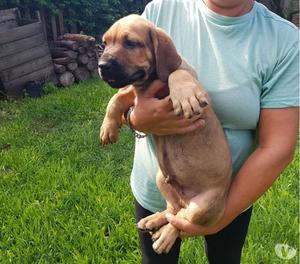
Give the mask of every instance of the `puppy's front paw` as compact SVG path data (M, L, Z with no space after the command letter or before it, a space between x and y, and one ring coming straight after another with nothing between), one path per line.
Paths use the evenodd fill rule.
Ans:
M182 73L182 71L178 71L178 73L175 72L170 75L169 79L170 99L172 100L174 111L176 115L182 115L186 118L191 118L194 116L203 114L204 109L209 103L209 98L207 92L203 89L198 81L191 76L188 75L188 73Z
M137 224L138 229L145 231L152 231L152 232L158 229L162 226L168 223L168 222L165 217L165 215L167 211L162 211L164 212L158 212L148 216L140 220Z
M111 144L115 143L118 139L119 135L119 127L116 121L110 120L105 119L102 124L101 128L100 129L100 136L99 134L101 144L104 145Z

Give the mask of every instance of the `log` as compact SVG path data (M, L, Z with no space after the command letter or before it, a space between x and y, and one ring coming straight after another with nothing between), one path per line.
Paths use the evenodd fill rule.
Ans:
M66 47L56 47L52 44L54 43L52 43L50 41L49 46L51 52L56 50L57 51L61 52L63 51L67 51L70 50Z
M87 51L87 55L90 57L96 57L96 54L95 50L90 49Z
M68 70L73 71L77 69L78 67L78 63L77 62L73 62L68 64L67 63L67 68Z
M53 59L53 62L56 64L62 65L66 65L70 63L75 62L75 60L68 57L62 57L64 58L59 58Z
M87 53L86 52L86 48L81 46L81 47L78 48L78 52L81 54Z
M66 67L64 65L54 64L54 69L57 74L61 74L65 72L66 71Z
M94 37L81 34L71 34L67 33L69 34L65 34L59 37L60 40L71 40L79 42L84 42L95 43L95 39Z
M90 59L88 63L87 62L86 67L89 71L94 71L92 70L97 69L98 65L97 60L95 59Z
M87 49L92 45L88 42L80 42L80 44L85 48Z
M88 63L89 59L89 57L88 56L84 54L80 54L78 57L78 61L79 63L84 65Z
M78 55L78 53L74 51L70 50L65 50L60 48L56 48L51 50L51 54L53 58L57 58L68 57L72 59L76 59Z
M89 79L90 78L90 74L88 70L86 68L82 67L78 67L74 72L74 75L77 81L84 81Z
M60 75L58 79L60 84L65 87L68 86L72 85L75 81L74 75L71 72L67 71L65 72L64 73Z
M79 46L77 42L76 41L66 40L58 40L60 41L55 41L53 42L54 46L59 47L65 47L75 51L77 50Z

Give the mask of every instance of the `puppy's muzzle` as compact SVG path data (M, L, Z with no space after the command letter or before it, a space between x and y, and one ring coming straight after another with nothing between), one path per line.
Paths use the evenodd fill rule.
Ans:
M137 70L137 71L130 75L128 75L122 65L118 63L119 62L115 59L110 59L106 60L100 60L99 65L98 65L100 69L100 74L103 80L108 83L111 87L116 88L121 88L125 86L141 80L146 77L146 72L142 69Z

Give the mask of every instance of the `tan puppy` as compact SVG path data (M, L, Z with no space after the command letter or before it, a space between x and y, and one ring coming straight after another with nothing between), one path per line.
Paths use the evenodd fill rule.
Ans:
M120 126L122 125L122 116L129 106L133 105L135 96L141 96L153 80L158 79L168 83L170 96L175 112L189 118L196 114L205 120L206 124L204 128L184 135L160 136L154 136L157 149L157 156L160 168L157 174L156 181L157 185L167 202L167 209L163 212L157 213L143 219L138 224L138 228L153 232L152 238L155 242L152 246L157 253L169 252L179 234L178 230L166 221L165 216L167 212L175 214L195 224L206 225L211 225L218 221L223 213L232 171L230 153L229 148L222 129L211 107L208 95L196 79L196 72L180 58L170 37L163 31L137 15L130 15L116 22L105 34L103 38L105 49L99 64L101 74L103 79L114 88L120 88L131 84L133 85L123 89L110 100L100 133L100 139L103 144L113 143L117 140Z

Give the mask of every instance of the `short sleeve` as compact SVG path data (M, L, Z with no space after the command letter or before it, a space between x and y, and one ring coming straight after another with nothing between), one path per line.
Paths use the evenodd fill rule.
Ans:
M154 22L154 21L156 18L158 14L157 13L159 12L156 12L157 8L156 8L158 4L156 3L158 2L155 2L151 1L151 2L147 4L144 10L144 11L141 16L146 19L152 22Z
M157 24L154 22L156 22L158 17L160 8L162 4L161 1L150 1L146 6L142 14L140 15L144 18L155 24Z
M149 20L150 14L149 5L147 5L144 10L142 14L141 15L143 18Z
M268 79L263 85L261 96L261 105L260 103L261 108L282 108L299 106L299 44L297 41L286 53L281 60L279 60L272 73Z

